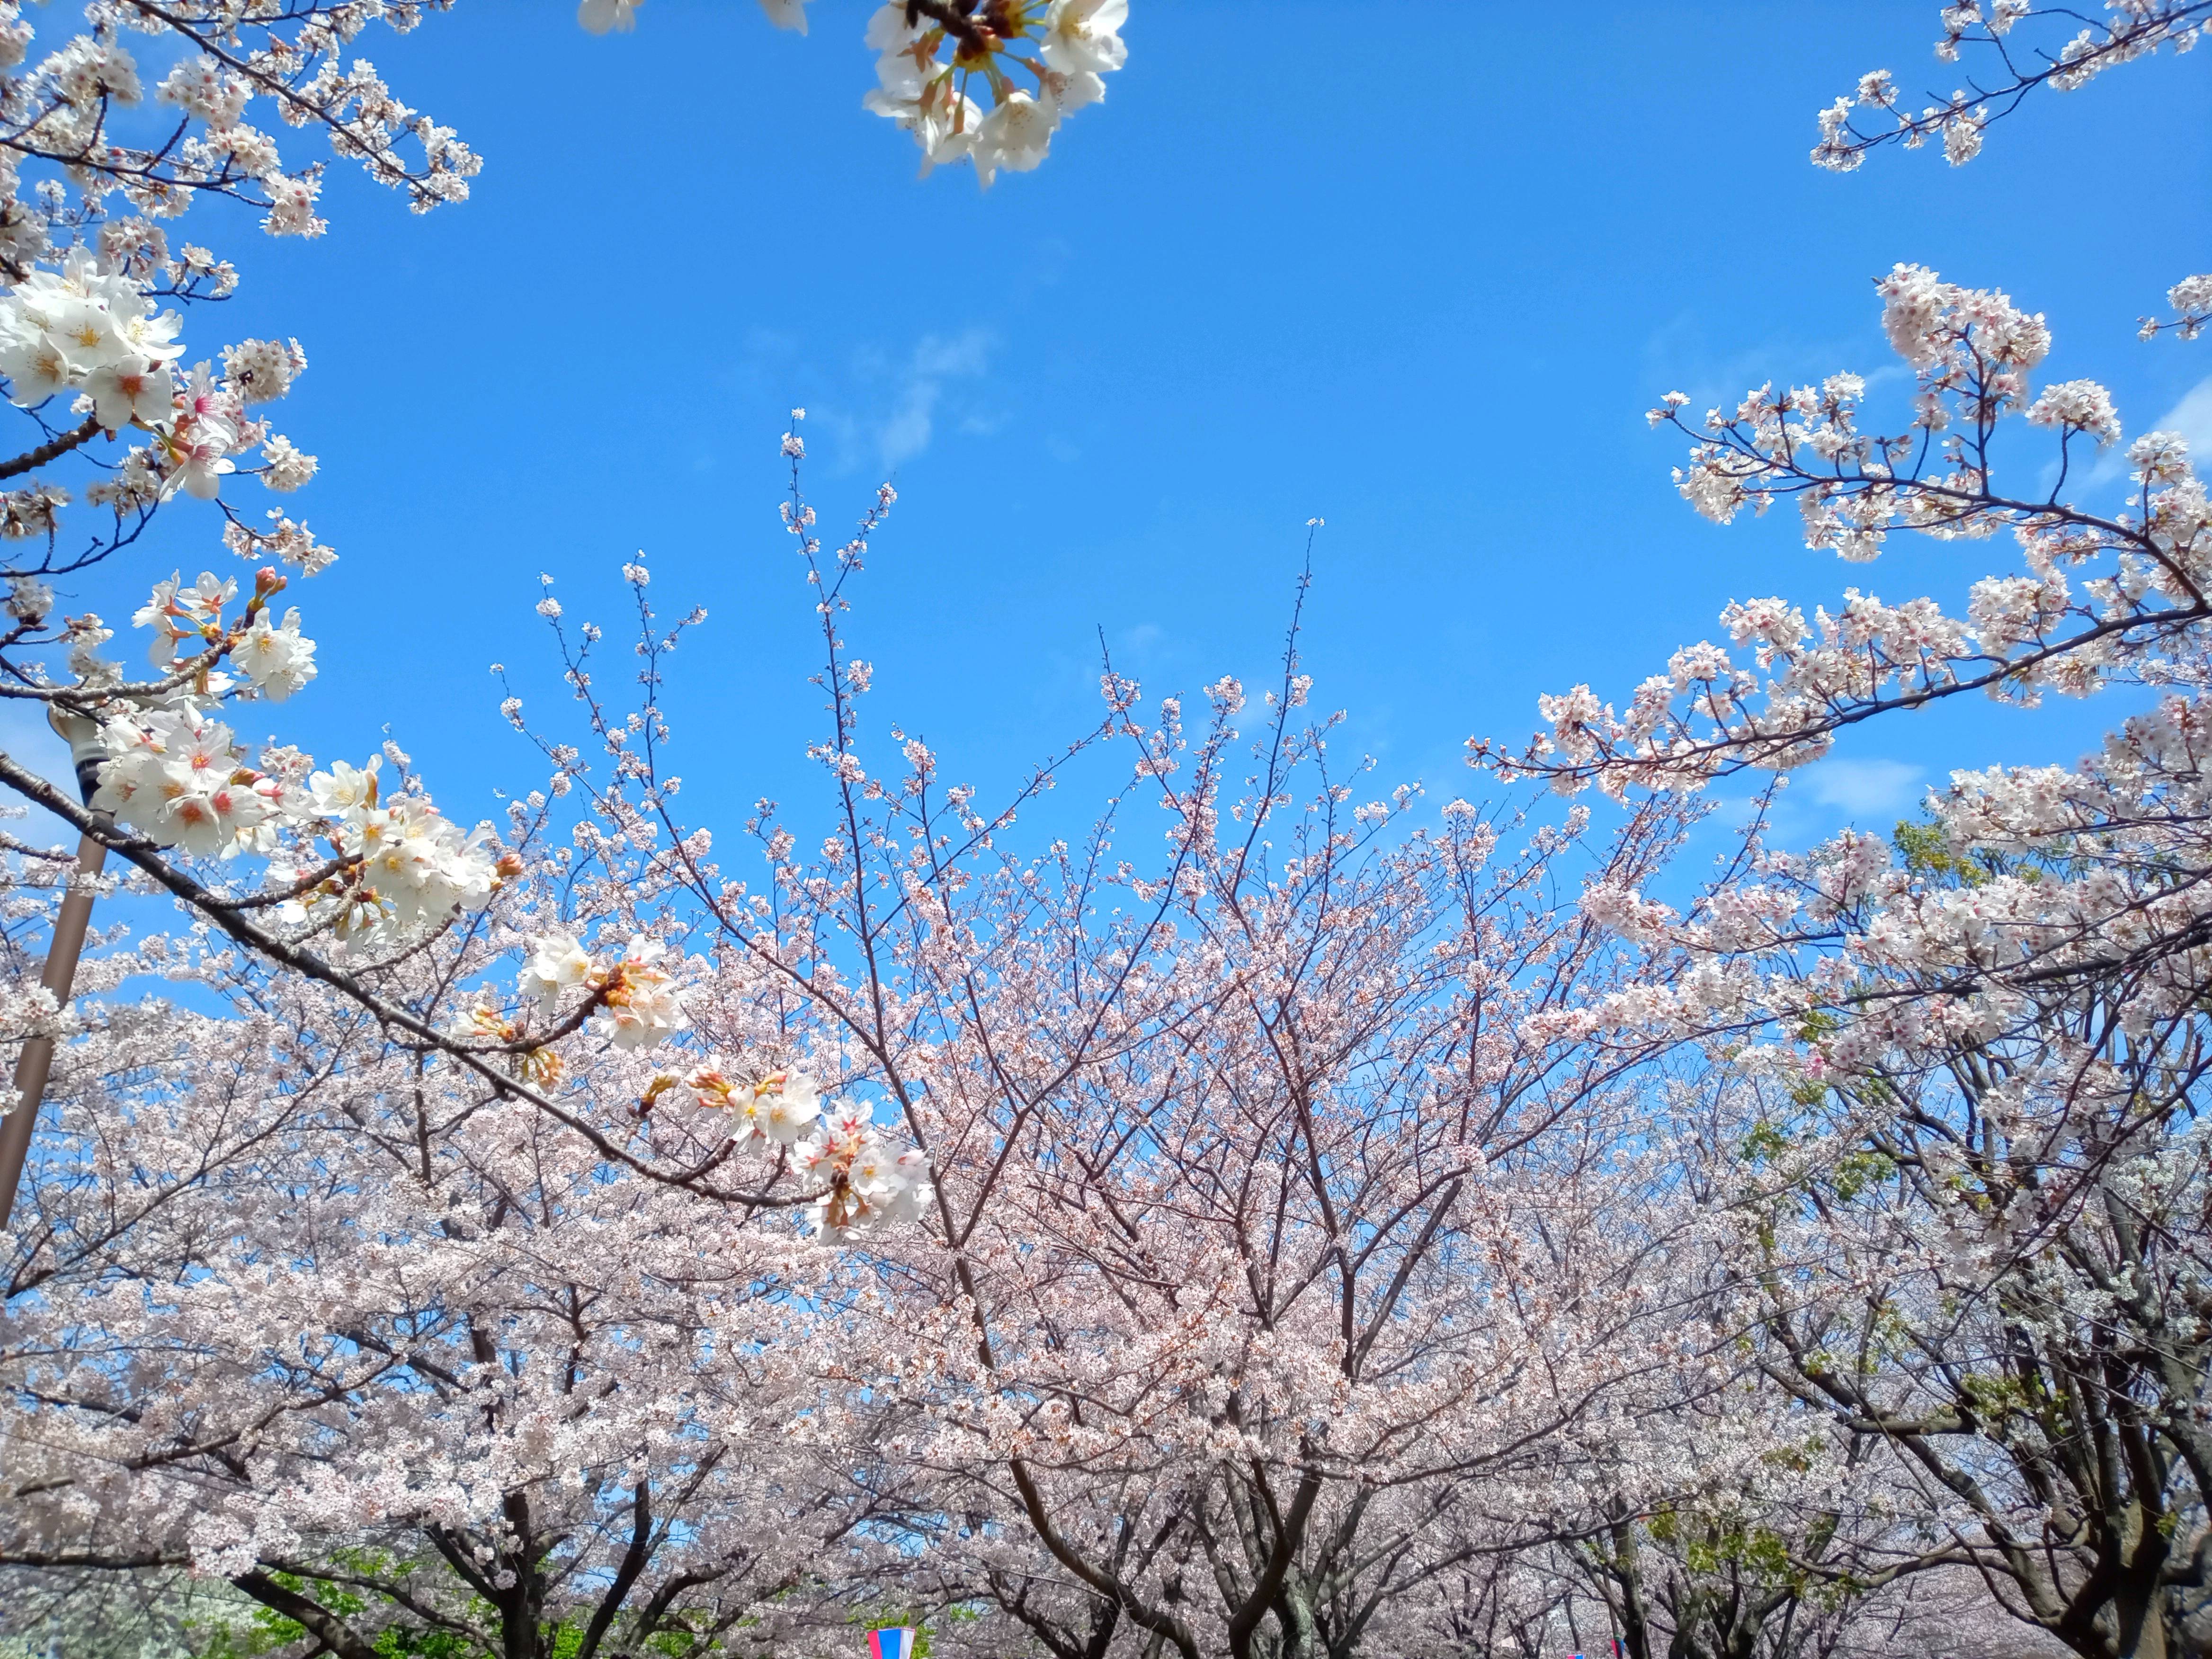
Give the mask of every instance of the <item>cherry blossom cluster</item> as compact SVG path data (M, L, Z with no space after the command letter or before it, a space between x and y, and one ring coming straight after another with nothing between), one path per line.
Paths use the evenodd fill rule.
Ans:
M251 854L265 860L280 915L304 933L328 931L342 943L394 943L486 901L500 878L483 830L465 835L413 784L380 801L378 758L360 770L341 763L321 773L294 749L272 749L258 765L217 712L225 698L251 695L282 702L315 677L314 641L304 635L296 608L278 617L272 602L287 583L272 568L263 568L238 615L227 614L240 593L236 580L206 572L188 586L174 576L158 583L133 620L151 633L149 654L162 678L133 685L97 650L112 635L94 615L73 618L64 631L78 683L56 719L94 774L88 806L143 836L145 845L213 860ZM44 582L17 578L8 602L18 639L33 630L51 611L52 593Z
M1760 1060L1819 1079L1859 1073L1905 1056L1920 1064L1968 1034L1992 1041L2043 1015L2049 997L2125 982L2124 1028L2142 1032L2186 1018L2212 967L2211 908L2182 872L2212 867L2212 844L2197 826L2212 801L2203 781L2208 714L2201 696L2173 694L2124 723L2097 753L2074 765L1961 770L1930 797L1918 855L1901 857L1886 839L1850 830L1803 854L1762 852L1750 874L1686 915L1628 890L1594 887L1582 899L1585 915L1641 946L1676 951L1697 966L1668 988L1640 984L1576 1015L1581 1032L1598 1032L1612 1021L1692 1035L1712 1030L1800 1031L1817 1015L1818 1038L1786 1042ZM1869 995L1875 984L1942 986L1941 994Z
M429 797L414 787L379 799L378 757L360 771L342 762L309 775L304 793L295 787L283 799L330 854L327 862L303 868L271 862L268 881L288 896L281 915L310 933L326 929L341 943L375 947L404 942L450 920L457 911L481 908L502 878L501 860L494 859L488 825L467 832L438 812Z
M1105 97L1104 76L1125 65L1127 0L886 0L869 20L865 43L878 53L878 87L866 94L863 106L909 131L922 152L924 175L940 164L968 160L986 187L1000 171L1030 171L1041 164L1064 117ZM641 0L580 0L578 22L593 34L631 30ZM805 0L760 0L763 10L776 27L806 33Z
M867 94L865 106L909 131L922 151L924 173L939 164L967 159L987 187L999 171L1030 171L1042 162L1063 117L1104 98L1103 75L1122 68L1127 54L1120 31L1127 23L1127 0L997 0L973 9L889 0L871 19L866 43L878 52L878 88ZM988 112L974 94L988 92Z
M130 447L87 492L88 499L123 515L143 511L179 492L206 501L216 497L222 477L238 470L235 458L258 448L264 462L258 474L269 489L289 492L313 477L316 459L244 412L246 404L283 398L307 363L299 344L248 340L225 349L222 374L200 362L180 384L173 367L185 349L176 337L183 319L174 309L155 313L143 281L123 276L86 247L70 250L58 270L35 270L0 298L0 369L11 402L30 410L66 396L82 424L45 449L58 455L102 432L143 431L151 441ZM49 483L11 492L11 501L37 495L40 510L15 514L9 529L16 536L53 533L66 492Z
M264 567L238 622L226 625L223 612L239 593L236 580L205 571L189 586L175 575L155 585L146 605L134 613L133 624L150 629L149 659L155 667L188 677L202 696L229 689L217 665L227 659L236 664L259 693L278 702L287 698L314 677L314 641L301 635L298 609L289 608L279 624L270 600L287 585L273 568ZM179 647L189 643L198 648L180 658Z
M89 398L92 414L110 434L132 425L151 426L171 417L174 381L170 365L185 349L176 339L182 319L173 309L156 315L136 283L106 270L88 249L74 248L60 271L34 270L0 300L0 374L6 376L10 399L20 406L33 406L62 392L82 392Z
M409 936L488 897L497 878L484 830L468 836L437 813L428 797L410 787L380 802L377 759L359 770L343 763L308 776L311 763L289 750L258 768L215 708L237 689L224 665L236 667L252 692L281 702L314 677L314 642L302 634L296 608L277 619L271 601L286 584L273 568L264 568L235 620L225 617L239 592L236 581L206 572L188 586L174 577L159 583L134 620L152 633L149 655L165 678L143 687L122 687L119 669L91 653L107 630L77 625L74 657L82 690L105 695L98 732L98 789L88 804L159 846L209 860L252 853L270 860L270 881L281 890L286 920L348 941L382 943ZM293 860L319 839L329 849L327 866L299 866Z
M843 1243L920 1218L931 1196L923 1153L892 1147L873 1122L873 1109L858 1100L824 1100L809 1073L785 1066L752 1073L733 1061L710 1055L682 1073L659 1073L641 1090L641 1108L649 1112L664 1101L683 1099L729 1126L705 1136L729 1152L772 1152L808 1191L806 1220L810 1231L826 1242ZM692 1028L682 988L663 963L667 947L641 933L632 936L619 955L602 961L572 931L540 934L529 940L530 957L517 979L518 992L536 1003L549 1024L532 1038L531 1059L548 1079L559 1075L552 1045L567 1034L588 1027L623 1054L650 1051ZM518 1038L523 1029L481 1010L472 1017L472 1029Z
M229 728L187 701L142 715L120 717L106 724L100 737L112 758L101 763L94 805L162 846L179 847L202 858L234 854L252 845L257 834L280 813L282 782L242 765L245 756Z
M856 1099L823 1101L813 1079L804 1072L779 1068L750 1081L732 1078L726 1063L711 1058L683 1077L681 1086L702 1109L727 1112L733 1125L729 1143L738 1150L770 1146L785 1149L801 1178L821 1191L806 1212L811 1231L828 1242L848 1243L889 1225L918 1221L933 1197L926 1156L915 1148L895 1151L873 1123L873 1108Z
M230 729L192 698L107 720L99 735L111 758L101 763L92 805L155 844L210 860L254 853L269 860L268 880L283 901L280 915L304 933L328 931L342 943L377 945L400 942L488 899L500 876L483 830L467 834L438 813L428 798L411 789L380 800L377 758L359 770L342 762L301 780L302 763L288 754L271 770L255 767ZM329 860L303 867L290 861L310 853L320 840Z
M580 988L586 993L586 1006L605 1011L598 1022L600 1032L617 1048L625 1050L651 1048L688 1026L680 996L670 975L657 964L666 946L641 934L632 937L617 960L599 963L573 934L554 933L533 940L531 961L519 977L519 990L537 1000L549 1013L555 1012L564 993Z
M2148 340L2170 329L2183 339L2196 339L2212 319L2212 273L2189 276L2169 289L2167 298L2174 314L2167 319L2145 316L2142 321L2138 337Z

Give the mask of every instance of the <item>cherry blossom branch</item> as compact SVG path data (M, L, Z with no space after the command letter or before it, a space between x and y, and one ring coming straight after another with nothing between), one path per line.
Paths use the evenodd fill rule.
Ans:
M14 477L46 465L88 441L102 429L98 416L88 416L80 425L19 456L0 463L0 478Z
M386 1000L348 975L248 920L237 904L229 903L167 862L143 838L123 835L4 753L0 753L0 783L57 815L126 860L253 953L340 992L384 1024L406 1032L478 1075L501 1097L522 1099L587 1140L600 1155L650 1179L690 1188L720 1202L756 1209L794 1209L819 1200L816 1193L778 1196L709 1186L695 1173L671 1174L637 1158L539 1091L491 1064L488 1053L457 1041L407 1010Z
M1863 76L1855 90L1820 112L1821 140L1811 154L1815 164L1840 173L1856 170L1871 150L1893 143L1911 149L1940 139L1946 158L1955 167L1978 155L1986 125L2014 112L2029 95L2046 85L2062 92L2077 89L2108 69L2146 58L2166 47L2185 52L2201 36L2212 0L2123 0L2100 39L2087 26L2054 53L2038 47L2034 64L2018 60L2008 40L2016 26L2045 18L2083 21L2081 14L2065 6L2036 9L2029 0L1965 0L1942 8L1944 37L1936 49L1940 60L1955 63L1962 44L1985 49L1998 59L2004 78L1986 88L1975 81L1914 117L1905 112L1893 77L1886 69ZM1892 125L1863 132L1852 117L1853 107L1888 114Z

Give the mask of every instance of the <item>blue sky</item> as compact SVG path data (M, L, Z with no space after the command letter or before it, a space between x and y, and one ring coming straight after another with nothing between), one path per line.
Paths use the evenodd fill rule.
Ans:
M558 3L466 5L372 54L401 94L458 129L487 159L473 201L422 220L334 166L327 239L305 246L229 235L247 280L224 331L298 335L312 360L283 424L325 467L295 506L343 558L297 595L322 648L322 678L276 718L319 753L367 750L388 720L456 817L472 818L539 770L498 716L489 662L506 661L538 714L558 708L551 655L532 608L542 569L574 617L623 622L617 566L642 549L666 611L706 604L708 627L678 659L678 763L695 816L728 825L757 794L805 797L817 719L806 594L775 515L785 410L806 405L815 501L834 533L888 472L902 495L861 591L854 644L878 666L872 714L927 735L952 775L997 786L1095 716L1097 632L1152 693L1271 671L1310 515L1326 515L1305 648L1318 702L1351 711L1347 741L1442 799L1472 786L1458 757L1469 733L1524 736L1539 693L1584 679L1620 696L1738 595L1959 592L1996 550L1905 550L1866 568L1803 552L1784 519L1720 531L1692 515L1667 480L1678 450L1642 413L1674 386L1703 407L1760 381L1888 366L1869 279L1911 259L2048 313L2058 342L2046 374L2111 383L2131 432L2184 408L2212 446L2212 344L2138 343L2134 325L2212 246L2212 53L2133 68L2004 123L1972 167L1893 152L1845 178L1809 166L1814 108L1881 64L1913 92L1948 90L1929 0L1560 9L1403 0L1134 0L1128 67L1063 131L1046 166L981 192L964 168L920 181L904 136L862 111L864 0L816 0L811 39L775 33L740 0L650 0L634 36L588 39ZM1805 831L1851 815L1886 826L1923 778L1956 765L2071 757L2114 711L2095 706L2026 717L1978 708L1870 731L1793 791ZM211 564L178 514L159 562Z

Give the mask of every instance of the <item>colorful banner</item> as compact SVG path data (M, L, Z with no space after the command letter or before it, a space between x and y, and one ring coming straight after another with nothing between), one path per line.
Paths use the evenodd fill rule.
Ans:
M872 1659L913 1659L916 1632L911 1627L880 1628L871 1632Z

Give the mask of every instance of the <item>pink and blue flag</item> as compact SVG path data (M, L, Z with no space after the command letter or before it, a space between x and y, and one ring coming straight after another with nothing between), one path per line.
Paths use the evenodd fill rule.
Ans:
M871 1632L872 1659L914 1659L915 1632L912 1627L887 1627Z

